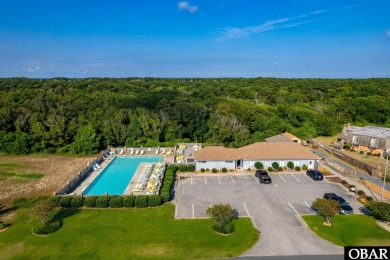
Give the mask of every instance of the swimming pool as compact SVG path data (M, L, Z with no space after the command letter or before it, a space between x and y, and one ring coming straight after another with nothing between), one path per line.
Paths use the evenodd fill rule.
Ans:
M103 195L106 193L110 195L122 195L130 182L140 164L146 162L158 162L164 159L162 156L133 156L119 157L117 156L103 170L83 192L84 195Z

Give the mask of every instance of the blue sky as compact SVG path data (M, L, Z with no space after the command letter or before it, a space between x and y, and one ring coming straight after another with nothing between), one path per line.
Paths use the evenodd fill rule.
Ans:
M260 77L298 77L345 78L390 77L390 1L386 0L276 0L272 1L250 0L194 0L188 1L158 0L139 1L133 0L81 0L53 1L0 0L0 77L20 76L37 78L46 77Z

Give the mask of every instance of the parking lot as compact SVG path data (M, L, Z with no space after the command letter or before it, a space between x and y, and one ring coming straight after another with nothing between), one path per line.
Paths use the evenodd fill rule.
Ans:
M343 249L318 237L303 224L297 214L314 214L310 206L313 201L327 192L333 192L345 198L353 208L355 213L360 213L360 205L355 201L352 193L348 193L339 187L325 181L315 182L302 173L285 173L279 174L271 172L272 184L260 184L257 178L251 175L239 176L212 176L200 177L195 175L181 180L175 190L176 218L196 218L207 217L206 211L211 205L219 203L228 203L237 210L240 216L250 216L261 233L259 243L243 255L247 256L295 255L332 254L342 254Z

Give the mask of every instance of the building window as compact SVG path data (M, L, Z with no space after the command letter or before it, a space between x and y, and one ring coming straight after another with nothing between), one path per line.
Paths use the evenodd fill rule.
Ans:
M309 165L312 165L312 161L309 161Z
M371 139L370 146L371 147L375 148L378 147L378 139Z
M206 161L198 161L198 163L206 163Z
M233 163L233 161L225 161L225 163Z
M360 140L360 137L358 136L353 136L352 139L352 143L354 144L358 144Z

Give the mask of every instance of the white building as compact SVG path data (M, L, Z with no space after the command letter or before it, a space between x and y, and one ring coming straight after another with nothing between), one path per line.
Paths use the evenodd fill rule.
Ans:
M276 162L282 167L287 166L288 162L292 162L296 166L301 166L306 165L311 169L316 169L318 166L318 162L321 158L310 151L310 150L295 142L259 142L247 146L235 149L233 148L226 148L219 146L214 146L206 147L195 152L194 159L198 170L202 168L207 169L215 168L219 170L224 167L228 169L244 168L245 169L253 167L256 162L260 162L263 164L264 168L271 167L274 162Z

